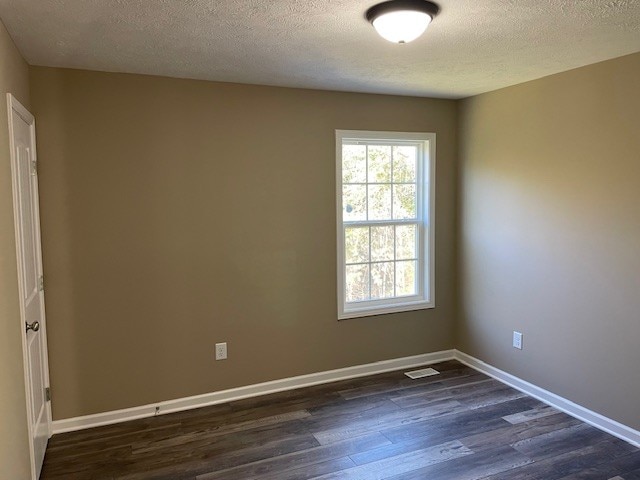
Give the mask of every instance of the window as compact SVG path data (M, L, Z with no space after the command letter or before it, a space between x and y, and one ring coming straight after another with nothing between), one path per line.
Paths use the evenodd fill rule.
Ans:
M434 224L435 133L374 132L336 130L337 183L338 303L338 319L430 308L434 307Z

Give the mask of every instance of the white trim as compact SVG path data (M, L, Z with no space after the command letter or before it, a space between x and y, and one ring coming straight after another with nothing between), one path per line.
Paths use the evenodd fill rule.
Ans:
M268 394L321 384L431 364L454 359L454 350L448 350L394 359L293 377L189 397L160 402L142 406L54 421L53 426L54 434L118 423L141 418L151 417L156 414L156 407L159 407L159 414L165 414L223 403Z
M640 431L634 429L575 403L567 399L512 375L465 353L455 350L454 355L456 360L495 379L545 403L565 413L629 443L640 448Z
M423 310L435 308L434 302L420 300L418 301L407 301L386 306L369 306L361 308L353 308L344 313L338 313L338 320L344 320L392 313L396 313L419 310Z

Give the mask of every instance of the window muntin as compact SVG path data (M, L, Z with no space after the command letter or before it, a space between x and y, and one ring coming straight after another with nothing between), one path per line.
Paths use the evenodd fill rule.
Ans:
M433 307L433 266L431 261L433 246L433 179L435 146L435 134L417 134L413 133L336 131L338 219L338 318L346 318Z

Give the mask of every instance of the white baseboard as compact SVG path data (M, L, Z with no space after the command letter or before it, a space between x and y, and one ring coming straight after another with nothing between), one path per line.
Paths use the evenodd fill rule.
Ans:
M635 446L640 448L640 432L634 429L586 408L571 401L501 370L465 353L455 350L455 359L466 365L490 376L551 406L599 429L617 437Z
M454 358L454 350L436 352L382 361L277 380L236 388L135 407L107 412L59 420L53 421L53 433L56 434L123 422L136 419L150 417L156 415L156 407L159 407L158 414L164 414L197 408L273 393L343 380L436 363Z

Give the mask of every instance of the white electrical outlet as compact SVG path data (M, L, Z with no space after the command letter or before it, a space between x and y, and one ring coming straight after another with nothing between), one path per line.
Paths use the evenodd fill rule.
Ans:
M523 335L521 332L513 331L513 347L517 349L521 349L523 348L522 343L523 339Z
M227 359L227 343L225 342L223 343L216 343L215 348L215 359L218 360L222 360Z

